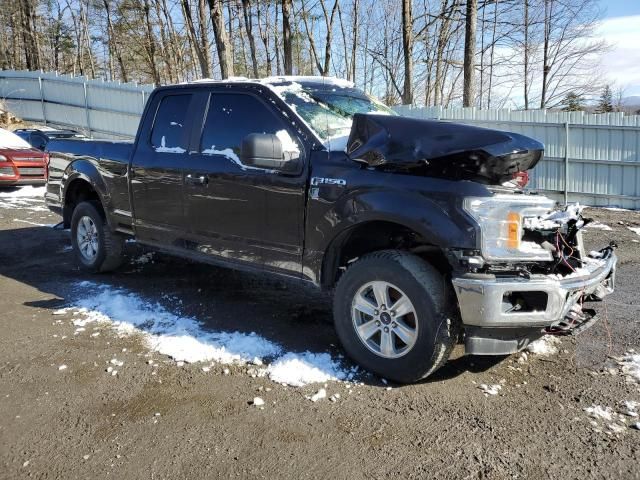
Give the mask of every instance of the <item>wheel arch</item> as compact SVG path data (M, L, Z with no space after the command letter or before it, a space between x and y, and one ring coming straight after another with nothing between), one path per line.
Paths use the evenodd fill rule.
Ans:
M430 235L426 234L413 222L407 222L381 217L370 219L351 225L337 233L329 243L324 252L321 265L320 280L321 286L325 289L332 288L337 282L343 270L355 259L367 254L382 250L395 249L414 253L427 260L439 271L444 274L448 272L450 268L443 248L435 243Z
M63 222L65 228L69 228L73 212L77 205L84 201L90 201L95 203L109 224L109 220L106 215L104 199L99 187L93 179L84 172L74 171L69 176L65 184L63 196Z

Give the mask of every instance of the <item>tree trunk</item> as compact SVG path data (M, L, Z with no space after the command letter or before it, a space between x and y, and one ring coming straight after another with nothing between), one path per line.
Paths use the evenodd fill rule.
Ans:
M211 59L208 32L208 26L207 28L208 21L206 13L206 0L197 0L198 4L198 16L200 35L200 48L203 53L206 64L206 76L211 78Z
M353 0L353 16L352 23L353 21L352 38L351 67L351 79L355 84L356 80L356 71L357 59L356 60L357 51L358 33L359 27L358 29L359 0Z
M549 50L550 36L552 7L553 7L551 0L544 0L544 35L543 58L542 86L541 93L540 108L543 109L546 107L548 80L548 76L550 71L549 58Z
M34 19L35 13L35 7L31 4L30 0L19 0L20 17L21 21L22 38L24 45L24 50L26 66L28 70L37 70L41 68L40 63L40 57L37 47L36 34L34 28L35 23Z
M143 8L144 14L147 40L147 44L145 47L147 54L154 84L157 86L161 84L160 75L156 63L156 51L155 38L151 21L149 0L144 0Z
M325 56L324 61L324 67L322 72L322 76L327 76L330 69L332 41L333 27L334 19L338 4L339 0L335 0L333 7L329 16L324 3L324 0L321 0L320 2L323 12L325 20L326 28Z
M254 78L258 78L259 76L257 58L255 40L253 33L253 25L250 8L251 10L250 0L242 0L243 13L244 17L245 28L249 42L250 51L252 66L253 74Z
M119 46L117 42L116 35L111 17L110 3L109 0L103 0L103 4L106 12L107 20L107 25L109 36L110 49L113 53L116 58L120 72L121 80L124 82L128 82L128 78L127 71L125 68Z
M529 10L528 8L529 0L524 0L524 18L523 22L524 30L524 97L524 106L525 110L529 110L529 86L528 82L529 74Z
M496 40L496 29L498 21L498 12L499 0L495 0L494 11L494 20L492 32L492 41L490 49L489 77L488 92L487 109L491 108L491 98L493 83L494 56Z
M268 4L267 7L267 11L265 15L265 24L263 29L261 18L263 16L262 11L260 4L260 0L257 3L257 19L260 38L261 38L264 48L266 60L266 75L268 76L272 74L272 63L271 54L269 46L270 45L269 40L269 18Z
M290 19L292 0L282 0L282 25L283 47L283 55L284 71L285 75L293 75L293 56L292 41Z
M477 0L467 0L466 10L465 31L464 60L464 66L463 64L464 74L463 107L471 107L474 102L474 80L475 66L474 64L475 58L477 12Z
M403 104L408 105L413 104L413 89L412 85L413 71L413 27L412 4L412 0L403 0L402 5L402 36L404 63L404 81L402 99Z
M232 61L230 45L225 27L222 8L222 0L208 0L213 27L221 73L221 77L224 79L234 75L233 61Z
M198 40L189 2L189 0L181 0L188 34L190 40L197 57L202 77L206 78L210 77L208 62L207 61L201 45Z

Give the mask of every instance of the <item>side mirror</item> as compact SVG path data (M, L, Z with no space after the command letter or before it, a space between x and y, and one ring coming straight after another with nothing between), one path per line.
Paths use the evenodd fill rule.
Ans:
M243 164L261 168L278 170L292 173L298 170L299 163L299 153L287 152L283 152L282 142L275 134L264 134L254 133L246 136L242 142L240 159Z

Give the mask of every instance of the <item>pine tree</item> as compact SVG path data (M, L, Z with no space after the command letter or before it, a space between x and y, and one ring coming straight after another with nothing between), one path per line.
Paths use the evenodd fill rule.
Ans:
M613 107L613 95L611 89L609 85L607 85L602 92L596 109L596 113L604 113L613 112L614 108Z
M583 111L584 109L583 103L583 99L582 95L573 92L569 92L565 97L562 103L563 107L562 110L571 112L576 111Z

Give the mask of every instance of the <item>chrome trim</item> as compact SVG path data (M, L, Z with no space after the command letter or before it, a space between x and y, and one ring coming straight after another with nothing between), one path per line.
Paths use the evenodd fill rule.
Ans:
M452 282L457 296L463 323L469 325L487 327L543 327L550 326L562 320L581 297L597 293L600 297L613 293L617 257L612 251L609 256L595 264L584 266L589 270L588 274L559 279L554 275L533 275L530 279L517 277L500 278L491 275L453 278ZM534 291L547 293L548 297L546 310L529 312L502 312L502 302L505 292Z
M129 211L127 211L119 209L114 209L113 212L113 214L128 217L132 217L132 213Z

